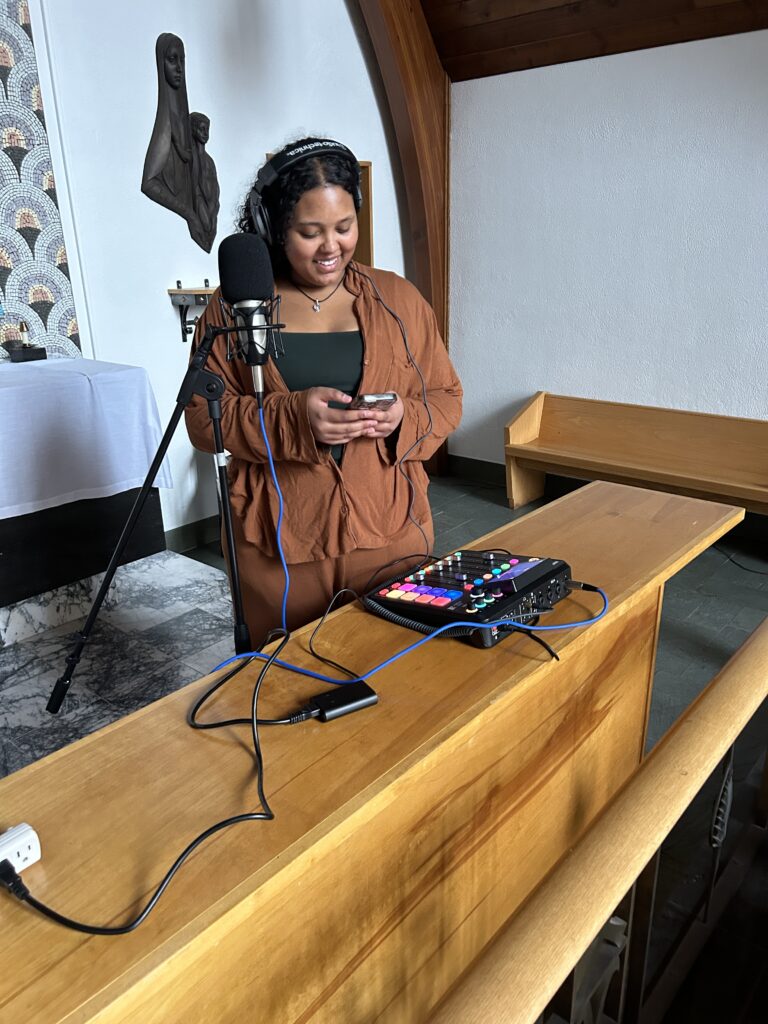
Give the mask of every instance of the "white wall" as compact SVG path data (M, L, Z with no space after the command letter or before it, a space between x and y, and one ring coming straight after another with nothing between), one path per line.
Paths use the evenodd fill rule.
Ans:
M503 426L525 398L537 390L759 418L768 418L768 32L758 32L601 58L457 84L452 87L451 350L466 390L464 423L450 445L456 455L503 463Z
M404 263L396 184L399 168L381 87L356 5L342 0L218 0L135 0L130 4L107 4L99 0L35 0L30 4L47 119L53 121L51 145L58 192L68 191L62 203L65 238L73 269L77 307L87 356L147 368L164 424L170 417L189 353L181 341L178 315L166 292L180 278L186 287L217 282L216 247L232 230L236 209L266 154L302 133L326 134L347 143L360 158L373 161L374 239L377 264L402 273ZM185 42L189 106L211 117L211 137L207 148L216 163L222 193L217 240L209 256L190 239L185 222L140 193L142 168L155 117L157 93L154 47L158 34L168 31L179 35ZM216 511L211 461L194 453L181 426L170 451L175 490L161 492L166 530L203 518Z

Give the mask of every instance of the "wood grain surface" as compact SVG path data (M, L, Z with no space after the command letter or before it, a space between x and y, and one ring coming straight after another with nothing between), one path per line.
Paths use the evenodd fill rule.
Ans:
M423 0L424 11L438 54L452 82L605 55L766 28L768 24L768 0L595 0Z
M380 705L339 721L263 731L267 792L277 820L239 825L213 838L191 857L144 926L124 937L89 937L59 928L6 896L2 901L0 1021L51 1022L300 1021L417 1021L423 1018L617 791L641 758L663 582L743 517L741 509L599 482L582 489L475 542L566 559L576 576L605 587L611 598L610 614L590 628L551 634L562 661L554 663L527 637L512 638L485 652L456 641L432 641L371 678ZM0 781L0 828L26 820L40 833L44 859L23 874L34 896L70 916L99 924L120 923L137 911L184 845L216 820L257 808L248 728L200 734L186 727L185 714L208 678ZM319 647L362 673L415 640L415 635L351 606L329 617ZM276 669L265 689L260 712L268 717L293 710L322 685ZM211 717L247 715L255 671L249 667L212 701ZM559 604L552 618L567 622L588 616L597 606L594 595L578 594ZM285 657L316 669L304 629L293 639Z
M449 81L438 57L420 4L402 0L360 0L360 6L375 50L391 113L398 145L408 206L410 238L414 267L414 282L434 309L442 336L447 339L449 198L448 191Z
M596 823L493 944L432 1018L429 1024L528 1024L535 1021L696 795L768 695L768 619L753 634L666 735Z

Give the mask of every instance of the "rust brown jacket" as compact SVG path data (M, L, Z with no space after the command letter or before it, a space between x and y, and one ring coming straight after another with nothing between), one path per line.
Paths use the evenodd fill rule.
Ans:
M434 313L415 287L394 273L372 269L353 262L347 268L344 285L355 297L353 307L362 334L364 350L360 393L395 391L403 398L404 416L398 432L388 439L357 438L347 443L341 468L332 459L329 448L314 441L307 413L307 391L290 392L279 373L279 362L270 360L265 367L264 421L285 503L281 539L286 561L296 563L338 556L355 549L386 547L406 525L411 495L396 462L409 452L402 466L414 489L412 515L420 524L431 520L427 496L428 479L422 465L460 421L462 389L438 331ZM266 556L277 555L276 538L279 504L271 479L250 370L240 359L227 363L225 336L216 339L207 367L224 379L226 391L222 401L222 429L225 446L232 456L229 472L232 508L242 521L244 537ZM194 446L202 451L213 452L212 434L206 401L197 397L186 410L187 430ZM217 289L196 328L196 343L208 323L224 325ZM400 317L407 333L409 356L398 324L377 298L371 279L376 285L383 300ZM416 365L424 377L423 387Z

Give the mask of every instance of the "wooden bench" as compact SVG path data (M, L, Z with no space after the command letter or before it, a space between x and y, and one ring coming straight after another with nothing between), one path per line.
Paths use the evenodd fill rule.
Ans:
M768 623L766 618L669 731L594 824L468 970L429 1018L430 1024L536 1024L548 1004L657 851L687 807L768 695ZM637 1021L643 1017L643 985L627 998L622 1020ZM768 788L765 772L754 830L760 843L764 834ZM658 1019L648 1005L649 1019Z
M598 479L640 486L739 505L753 512L768 514L768 421L608 402L538 392L505 428L505 452L509 506L517 508L542 496L546 472L583 479Z

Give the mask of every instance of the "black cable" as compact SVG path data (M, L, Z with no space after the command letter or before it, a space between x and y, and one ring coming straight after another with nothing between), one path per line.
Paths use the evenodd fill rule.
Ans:
M271 636L279 632L283 639L261 669L253 690L250 720L244 720L251 723L256 767L258 796L262 810L233 816L216 823L197 836L182 852L166 874L148 902L136 918L124 925L106 927L87 924L72 919L54 910L33 897L10 862L6 860L0 864L0 884L19 899L50 919L71 929L88 934L101 935L123 935L135 930L149 915L180 868L195 849L211 836L229 826L246 821L259 821L274 820L274 815L267 801L264 786L264 772L263 757L258 729L257 707L259 694L267 672L290 638L288 631L272 631ZM234 676L244 665L238 665L235 670L228 673L205 695L206 699L222 685ZM194 710L199 710L199 701Z
M768 571L751 568L744 565L737 560L722 548L715 544L713 546L718 552L722 554L730 561L742 570L760 575L768 575Z
M314 647L314 641L319 631L326 621L338 598L345 593L352 594L355 599L359 599L358 593L350 588L343 588L334 594L324 614L312 633L309 640L309 650L313 657L332 668L345 674L354 680L359 679L359 674L347 668L331 659L317 653Z
M238 662L236 666L227 673L203 694L190 710L187 720L191 728L198 730L209 730L236 725L251 725L253 719L245 718L222 720L209 723L201 723L197 721L197 715L207 701L227 682L255 659L249 656ZM280 719L258 719L258 725L263 726L297 724L307 720L311 716L305 708L298 712ZM283 635L282 629L272 629L259 648L257 654L269 643L276 639L275 634Z
M410 570L411 573L415 572L428 562L435 560L435 556L430 553L425 554L419 553L415 553L395 558L376 569L363 588L364 593L367 593L371 588L376 577L386 569L400 562L414 559L418 559L418 565Z
M235 675L254 660L252 657L243 659L238 665L219 680L200 697L190 710L187 720L191 728L198 730L209 730L238 725L251 725L252 718L243 718L223 720L207 723L198 722L196 716L207 701L227 682ZM293 725L307 720L311 715L304 709L291 715L278 719L259 719L257 723L261 726L284 725Z
M263 666L257 678L252 695L251 712L252 717L251 724L257 770L257 788L261 804L265 813L271 818L275 817L267 801L264 789L264 772L263 757L258 729L259 725L257 714L257 708L260 691L267 673L274 662L290 639L291 635L289 630L274 630L271 635L279 632L283 633L283 638Z
M201 696L191 709L187 719L189 725L194 729L203 730L223 727L231 725L250 724L250 719L233 719L210 723L198 723L196 719L197 714L208 700L226 683L230 680L251 662L254 658L244 658L236 664L234 668L228 672Z
M351 588L342 588L333 595L329 604L320 621L311 634L308 647L310 652L317 660L334 669L343 673L353 679L359 679L359 674L345 667L339 663L318 653L314 646L314 641L340 596L346 593L352 594L355 599L362 601L360 595ZM417 569L434 558L431 554L414 553L396 558L376 569L363 588L364 593L368 592L377 576L383 571L400 562L412 559L419 559Z
M541 637L531 630L522 630L512 627L511 632L520 633L528 636L544 648L555 661L560 661L559 655L557 653L551 645Z
M271 811L244 814L225 819L215 824L196 837L182 852L167 873L145 907L134 920L123 926L106 927L90 925L71 919L42 903L32 896L8 860L0 863L0 883L19 899L25 902L45 916L54 921L76 931L96 935L123 935L135 930L149 915L179 869L194 850L212 835L231 825L245 821L270 820L274 817Z

